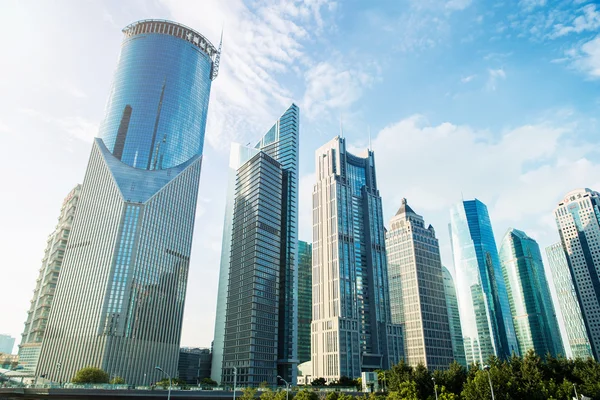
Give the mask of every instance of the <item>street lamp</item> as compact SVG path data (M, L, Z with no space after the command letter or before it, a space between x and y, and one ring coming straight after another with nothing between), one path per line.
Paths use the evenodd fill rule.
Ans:
M172 381L172 380L169 374L164 371L160 366L156 366L155 369L160 371L165 374L168 378L169 380L168 397L167 399L170 400L171 391Z
M487 373L488 375L488 379L491 391L492 400L496 400L494 398L494 394L493 387L491 379L489 369L490 371L490 366L488 365L484 365L483 368Z
M286 385L286 400L289 400L289 383L284 379L280 376L278 374L277 378L284 382Z
M576 385L577 384L573 383L573 386L575 394L576 399L579 399L579 397L576 389Z
M438 400L437 388L436 385L435 378L433 377L431 378L434 384L435 399Z
M61 362L59 362L56 364L56 368L59 376L59 386L62 386L62 379L60 377L60 373L62 365Z
M234 366L233 368L234 372L234 379L233 396L233 400L235 400L236 396L236 390L237 372L237 367Z

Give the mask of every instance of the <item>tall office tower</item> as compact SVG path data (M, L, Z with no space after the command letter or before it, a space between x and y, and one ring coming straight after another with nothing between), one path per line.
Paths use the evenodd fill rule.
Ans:
M573 358L587 359L593 356L591 347L573 282L569 269L568 261L561 243L556 243L546 248L546 252L556 291L558 301L562 314L566 336L563 340L564 344L570 348Z
M402 199L401 206L390 222L390 228L386 234L385 246L387 251L389 288L392 323L402 325L405 360L411 366L422 364L430 369L447 369L453 361L453 349L442 272L442 267L438 241L433 226L425 226L423 217L415 213L407 203L406 199Z
M499 255L515 329L521 354L525 354L532 348L539 356L544 357L549 354L555 357L560 354L564 354L560 332L548 284L546 278L541 254L537 242L521 231L511 228L506 232L500 247Z
M47 243L33 296L19 347L19 363L27 372L34 373L36 368L49 314L52 306L56 286L69 236L71 231L74 216L81 191L81 185L77 185L66 197L62 204L57 226L47 239Z
M310 343L311 339L312 303L312 244L305 242L299 240L298 251L298 359L300 364L311 360L311 347Z
M569 268L581 310L593 354L596 360L600 360L600 206L600 193L587 189L571 190L559 204L554 213L563 248L566 254Z
M342 376L357 378L362 372L389 368L400 361L403 349L401 327L391 322L385 239L381 198L377 188L374 153L369 150L359 157L347 152L345 139L337 137L316 151L316 173L317 181L313 191L313 311L311 348L313 375L330 380L338 379Z
M142 384L146 373L149 380L156 381L162 378L158 366L173 377L176 373L203 149L207 110L211 83L217 74L219 51L202 35L180 24L161 20L143 20L123 28L124 37L116 71L99 136L94 141L62 267L36 372L54 381L68 381L81 367L94 366L122 377L130 384Z
M256 387L263 382L276 385L278 375L289 382L295 382L297 377L298 303L297 292L298 288L297 229L299 110L293 103L254 148L233 143L231 154L217 304L211 375L212 379L231 386L237 373L237 384Z
M8 335L2 334L0 334L0 353L9 354L11 354L14 346L15 340L16 339Z
M464 344L460 319L459 309L454 282L452 275L446 267L443 267L443 271L444 289L446 300L449 323L452 342L454 360L463 366L468 367L466 360Z
M490 356L495 355L504 360L514 353L519 354L519 350L506 289L493 232L486 205L476 199L461 202L452 207L450 215L451 235L455 269L455 283L458 300L467 364L476 363L485 364Z

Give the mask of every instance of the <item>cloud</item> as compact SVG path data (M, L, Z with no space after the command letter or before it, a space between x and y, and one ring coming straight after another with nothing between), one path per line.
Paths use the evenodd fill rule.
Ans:
M472 74L474 75L471 75L461 78L461 82L463 83L467 83L472 81L478 75Z
M91 143L93 139L98 134L99 124L97 121L93 121L80 116L54 117L44 113L31 109L21 109L19 111L29 117L37 119L52 126L61 133L65 133L70 137L82 141Z
M325 115L331 110L346 110L361 97L364 88L370 87L374 80L373 76L365 72L343 66L338 62L321 62L308 70L305 75L305 84L306 88L302 102L303 109L308 118L313 119L319 116Z
M573 19L572 22L566 25L561 23L554 25L554 32L549 36L555 38L567 35L573 32L576 33L580 33L586 31L593 31L600 28L600 11L597 10L594 4L585 5L581 10L581 14Z
M498 241L509 226L524 230L546 245L556 240L556 230L549 227L548 219L557 203L565 193L577 187L600 188L600 164L591 160L599 144L576 144L575 139L579 126L570 122L547 122L525 125L501 132L482 131L448 122L433 126L422 116L416 115L390 125L379 132L373 143L376 158L379 188L384 202L384 212L388 215L398 207L403 197L407 198L412 207L437 229L438 237L447 245L446 225L450 206L461 199L480 198L489 208ZM448 252L445 252L445 262L450 260Z
M503 68L498 68L500 69L489 69L488 72L489 75L487 85L486 84L487 89L491 91L495 91L497 87L497 81L500 79L506 79L506 74Z
M209 38L217 39L224 25L223 48L219 76L213 83L209 111L206 139L213 148L227 150L231 141L244 141L256 139L295 99L295 94L282 84L283 78L293 76L293 70L305 71L310 67L311 59L306 53L305 44L313 41L326 29L332 28L326 16L336 6L334 2L325 0L284 1L272 0L246 4L240 0L225 0L212 2L162 0L174 19L195 28Z
M472 2L472 0L450 0L445 4L445 8L451 10L463 10L470 6Z
M530 11L538 7L542 7L546 5L546 0L521 0L518 5L528 11Z
M576 69L586 74L592 79L596 79L600 78L600 34L597 37L589 41L585 42L577 48L573 48L566 52L567 60L570 61L572 66Z

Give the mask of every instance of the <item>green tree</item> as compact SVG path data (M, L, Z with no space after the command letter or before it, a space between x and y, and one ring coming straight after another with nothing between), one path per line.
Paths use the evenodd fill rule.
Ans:
M163 379L159 381L154 385L167 389L170 383L172 387L179 387L186 388L187 386L187 382L179 378L172 378L170 382L168 378L163 378Z
M110 382L110 384L117 385L122 385L126 383L124 379L125 378L123 378L119 376L115 376Z
M318 396L314 391L310 391L306 389L301 389L294 397L295 400L319 400Z
M208 377L205 378L204 377L200 383L204 386L216 386L218 383L210 378Z
M249 387L245 387L247 388L243 389L243 393L241 397L240 395L240 400L254 400L256 396L258 390L255 388Z
M408 381L401 383L398 392L402 400L419 400L419 397L416 382L412 381Z
M355 400L355 397L347 393L343 393L343 392L339 394L338 399L339 400Z
M312 386L325 386L327 382L326 382L325 378L319 378L312 380L311 383Z
M427 399L429 396L434 394L433 383L431 374L425 366L421 362L412 370L411 379L415 383L417 391L418 398L423 399Z
M337 392L328 392L325 398L325 400L339 400Z
M445 386L442 386L438 388L439 393L438 398L440 400L459 400L459 396L447 390Z
M434 376L439 387L440 386L444 386L447 391L456 395L459 396L462 391L464 385L467 380L467 370L462 365L455 361L454 361L447 370L443 371L438 370L434 371Z
M411 380L411 376L412 368L406 364L404 360L401 360L398 364L394 365L388 372L387 376L388 382L388 389L391 391L399 391L400 386L403 382L407 382Z
M395 391L393 391L388 393L386 400L404 400L401 396L399 392Z
M287 394L285 389L278 391L275 396L275 400L286 400L286 396ZM294 393L290 391L288 399L291 400L294 398Z
M275 392L273 392L269 387L262 392L260 396L260 400L275 400Z
M99 368L93 367L86 367L81 369L76 373L74 378L72 379L72 383L80 384L97 383L95 384L109 383L109 376L106 372Z

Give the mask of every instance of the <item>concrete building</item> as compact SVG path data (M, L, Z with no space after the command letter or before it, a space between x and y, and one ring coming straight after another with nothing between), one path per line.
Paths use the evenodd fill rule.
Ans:
M55 290L71 229L81 190L81 185L77 185L65 198L62 204L57 226L49 236L39 272L30 306L19 346L19 362L23 369L31 373L35 372L45 331L54 296Z
M235 374L238 385L257 386L264 382L276 386L278 375L292 383L296 382L297 373L298 325L298 259L297 219L298 175L299 108L292 104L255 147L232 145L218 293L211 378L225 385L233 385Z
M385 237L381 199L377 186L374 153L369 150L359 157L348 152L344 138L336 137L316 151L316 183L313 190L313 312L311 347L313 375L334 381L342 376L358 379L362 372L389 368L400 361L403 349L401 327L391 322Z
M2 334L0 334L0 353L8 354L12 354L13 349L15 341L15 338L12 337L8 335Z
M445 267L443 267L444 290L445 294L452 343L454 360L455 360L464 367L468 367L466 360L464 344L462 333L458 303L453 277L449 270Z
M541 358L549 354L553 356L564 355L560 331L544 269L541 253L537 242L521 231L511 228L506 233L501 244L499 255L518 341L520 352L524 355L530 350L534 350Z
M555 210L554 214L574 286L593 354L596 360L600 360L600 193L586 188L574 190L568 193Z
M431 370L438 369L447 369L454 359L452 343L439 246L433 226L425 226L423 217L417 214L407 203L406 199L402 199L402 204L391 220L387 231L385 244L387 252L390 300L392 323L402 325L405 361L412 366L422 364Z
M461 321L466 358L469 365L476 362L481 365L485 364L490 356L496 356L505 360L513 354L520 354L513 323L510 306L492 227L486 205L477 199L460 202L451 208L450 217L450 229L455 271L455 282Z
M210 378L210 374L211 360L212 358L210 349L202 348L191 348L185 347L180 349L178 365L178 377L183 380L189 385L197 385L201 383L203 379Z
M570 272L567 259L561 243L556 243L546 248L546 252L553 281L555 286L558 302L562 315L566 337L563 337L563 341L564 347L570 349L572 357L586 359L593 356L588 336Z
M38 363L37 374L46 374L51 381L68 381L80 369L87 366L100 367L109 374L123 377L128 384L139 385L146 379L154 382L164 378L157 365L172 377L176 375L203 150L207 111L212 81L217 75L220 51L199 33L183 25L163 20L142 20L125 27L121 51L99 136L94 141L62 267Z
M311 349L310 345L311 341L312 305L312 244L303 241L299 241L298 250L298 341L298 359L300 364L311 360Z

